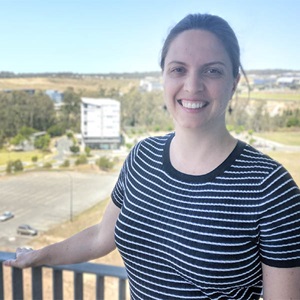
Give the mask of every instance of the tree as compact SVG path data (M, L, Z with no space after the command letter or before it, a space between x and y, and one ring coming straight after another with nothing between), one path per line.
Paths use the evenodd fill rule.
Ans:
M64 93L62 112L62 117L63 121L65 124L65 128L68 129L73 130L78 132L80 128L80 119L81 99L79 95L80 94L76 94L73 89L69 88Z
M18 133L15 137L13 137L10 141L11 144L16 146L22 144L26 139L22 134Z
M40 150L46 151L48 150L51 139L49 135L47 134L43 136L38 137L38 138L35 140L34 145L37 149L42 149Z
M52 137L56 137L61 136L65 133L65 129L63 124L61 123L59 124L55 124L48 128L47 133Z
M32 134L36 132L36 130L34 128L26 126L22 126L20 130L19 129L19 134L21 134L24 138L29 139Z
M40 92L39 93L32 95L27 94L29 93L16 91L11 93L0 93L0 127L3 131L3 133L6 138L10 138L16 136L20 131L23 126L25 129L21 134L27 136L29 127L36 131L44 131L50 127L55 121L55 114L54 105L51 99L47 96Z
M71 145L73 146L70 146L70 151L75 154L79 153L80 151L80 150L79 146L75 145Z
M9 174L13 172L18 172L23 171L24 168L23 165L22 161L18 159L19 160L13 161L9 161L7 164L6 168L6 172Z

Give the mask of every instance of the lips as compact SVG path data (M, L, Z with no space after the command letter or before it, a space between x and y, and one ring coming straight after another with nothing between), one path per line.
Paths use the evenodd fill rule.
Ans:
M181 99L177 101L179 102L178 103L185 108L192 109L199 109L204 107L208 105L208 102L202 101L197 101L193 100L193 101Z

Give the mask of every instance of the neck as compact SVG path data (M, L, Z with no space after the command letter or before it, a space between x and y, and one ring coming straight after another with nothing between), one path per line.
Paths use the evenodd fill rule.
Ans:
M176 130L175 136L171 144L170 153L170 157L172 165L181 172L194 175L200 175L208 173L220 165L225 160L235 147L236 141L225 128L219 128L213 132L203 131L192 129L182 129Z

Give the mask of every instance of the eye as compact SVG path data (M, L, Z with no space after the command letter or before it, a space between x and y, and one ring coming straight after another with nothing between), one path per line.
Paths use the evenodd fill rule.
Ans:
M174 67L170 67L169 72L168 72L170 77L175 78L180 77L185 75L187 71L185 67L183 66L172 66Z
M175 67L171 69L172 74L173 73L176 73L181 74L179 73L184 73L185 71L184 67Z
M221 77L219 76L223 75L223 71L221 69L217 68L210 68L206 69L204 73L212 77Z

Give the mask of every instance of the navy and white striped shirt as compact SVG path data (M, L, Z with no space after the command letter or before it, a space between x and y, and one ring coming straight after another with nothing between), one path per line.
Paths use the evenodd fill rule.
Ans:
M262 287L262 277L261 262L274 267L291 267L300 266L300 191L288 172L278 163L243 142L239 141L235 149L219 167L206 175L196 176L181 173L172 167L169 156L169 146L174 133L161 137L148 138L137 144L131 152L124 164L117 183L112 193L112 199L121 210L115 229L116 244L123 258L128 274L132 299L160 299L164 300L191 299L259 299Z

